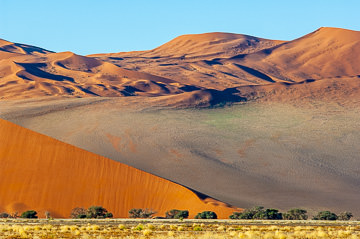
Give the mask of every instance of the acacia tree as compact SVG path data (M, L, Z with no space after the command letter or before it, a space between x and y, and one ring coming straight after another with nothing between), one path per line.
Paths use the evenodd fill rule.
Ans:
M307 211L303 209L295 208L296 209L291 209L286 213L283 214L283 218L286 220L307 220L308 216L307 215Z
M329 211L320 211L322 212L318 212L318 214L313 217L313 220L337 220L338 216L336 214Z
M129 210L129 217L132 218L151 218L156 212L149 209L134 208Z
M166 218L171 219L181 219L188 218L189 214L189 211L187 210L183 210L173 209L169 211L165 212Z

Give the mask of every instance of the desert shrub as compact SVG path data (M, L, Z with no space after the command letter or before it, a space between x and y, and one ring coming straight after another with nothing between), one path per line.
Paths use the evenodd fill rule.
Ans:
M8 213L4 212L2 213L0 213L0 218L9 218L10 216Z
M296 209L291 209L286 213L283 214L283 218L286 220L307 220L308 216L307 215L307 211L303 209L302 209L294 208Z
M228 217L231 219L262 219L278 220L282 219L282 213L281 213L276 209L263 209L265 208L261 206L257 206L249 209L246 209L242 212L235 212L231 215Z
M111 218L112 216L111 212L110 214L108 212L106 209L100 206L92 206L88 208L86 212L86 218L106 218L107 215L109 215L111 214Z
M150 218L157 212L151 211L153 210L147 209L134 208L129 210L129 217L132 218Z
M38 218L37 216L37 212L33 210L30 210L23 212L20 217L21 218L29 218L31 219Z
M71 218L75 219L86 218L86 213L87 213L86 209L78 207L73 209L72 210L70 216Z
M189 211L185 210L172 209L172 210L166 212L165 214L167 219L181 219L188 218L189 214Z
M110 212L109 212L105 214L105 218L113 218L113 214Z
M318 214L313 217L313 220L337 220L337 218L338 218L336 214L329 211L320 211L322 212L318 212Z
M265 212L265 218L263 219L276 220L281 220L282 218L282 213L278 211L280 210L274 209L266 209Z
M228 217L231 219L241 219L239 218L243 215L242 214L241 212L234 212Z
M195 219L217 219L217 216L215 212L209 211L204 211L200 213L198 213L195 217Z
M338 219L338 220L342 220L346 221L350 220L353 216L354 215L350 212L343 212L339 214Z
M51 219L50 212L49 211L45 211L45 213L44 214L46 219Z

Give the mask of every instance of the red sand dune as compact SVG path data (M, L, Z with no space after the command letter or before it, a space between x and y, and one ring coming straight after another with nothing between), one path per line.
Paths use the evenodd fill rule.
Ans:
M44 216L44 211L50 211L53 217L68 217L72 208L79 207L88 207L94 205L100 205L113 212L115 217L127 217L130 208L148 208L158 211L157 215L164 215L165 211L172 209L186 209L190 211L190 217L194 217L196 213L205 210L211 210L216 212L220 218L226 218L236 209L210 198L201 199L192 191L180 185L131 167L80 149L26 129L4 120L0 120L0 160L1 164L0 173L2 177L0 181L0 211L12 212L33 209L39 212L40 216Z

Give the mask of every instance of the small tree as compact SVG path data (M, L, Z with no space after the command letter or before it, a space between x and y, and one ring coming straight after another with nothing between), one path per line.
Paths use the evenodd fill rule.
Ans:
M4 212L2 213L0 213L0 218L9 218L10 216L8 213Z
M228 217L231 219L240 219L240 217L241 217L243 213L239 212L234 212Z
M89 218L105 218L105 214L106 216L107 214L108 213L106 209L100 206L92 206L88 208L86 212L86 217Z
M51 219L50 212L49 211L45 211L44 215L45 213L45 218L47 219Z
M166 212L165 214L167 219L181 219L188 218L189 214L189 211L185 210L172 209L172 210Z
M144 209L134 208L129 210L129 217L132 218L151 218L156 212L153 211L149 209Z
M350 212L343 212L339 214L338 219L341 220L347 221L351 219L353 216L354 215Z
M38 218L37 216L37 212L33 210L30 210L23 212L20 217L23 218L28 218L33 219Z
M87 213L86 209L78 207L73 209L72 210L70 216L71 218L75 219L86 218L86 213Z
M307 211L303 209L302 209L294 208L296 209L291 209L286 213L283 214L283 218L286 220L307 220L308 216L307 215Z
M217 216L215 212L209 211L204 211L200 213L198 213L195 217L195 219L217 219Z
M329 211L322 211L320 212L312 218L314 219L312 220L337 220L337 218L338 218L336 214Z
M282 218L282 213L281 213L276 209L266 209L265 212L265 218L263 219L276 220L281 220Z

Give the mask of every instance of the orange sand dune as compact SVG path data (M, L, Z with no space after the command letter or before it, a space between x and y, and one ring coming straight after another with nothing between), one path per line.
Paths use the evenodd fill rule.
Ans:
M243 64L263 72L271 76L287 82L300 81L312 78L317 79L332 77L337 77L354 76L360 74L360 66L358 63L360 60L360 32L337 28L332 28L324 27L315 31L300 38L263 51L240 58L236 57L229 60L225 60L223 63L229 64L234 62Z
M24 44L14 43L1 39L0 40L0 52L4 52L20 54L26 54L41 55L49 53L51 53L51 51L46 50L42 48L37 47Z
M40 57L35 55L6 52L0 53L1 60L0 69L0 93L1 99L16 99L31 98L49 96L86 97L101 96L112 97L141 95L142 96L154 96L181 93L186 91L186 84L180 84L173 80L141 72L124 69L110 63L97 60L93 58L77 55L71 52L53 53L48 53Z
M175 208L180 209L188 209L192 218L198 211L211 210L216 212L220 218L227 218L235 209L225 204L210 198L201 199L192 191L180 185L131 167L80 149L26 129L4 120L0 120L0 160L1 164L0 173L2 177L0 181L0 211L12 212L33 209L39 212L41 217L45 211L50 211L53 217L68 217L72 208L79 207L88 207L92 205L101 205L114 213L115 217L127 217L130 208L150 208L158 212L158 215L164 215L165 211Z
M242 53L249 53L257 51L277 45L285 41L271 40L240 34L217 32L212 33L196 34L182 35L150 51L137 51L126 53L102 54L89 55L95 57L107 56L114 57L130 56L131 57L143 57L147 58L156 57L180 57L185 58L198 57L202 58L207 57L227 57Z

